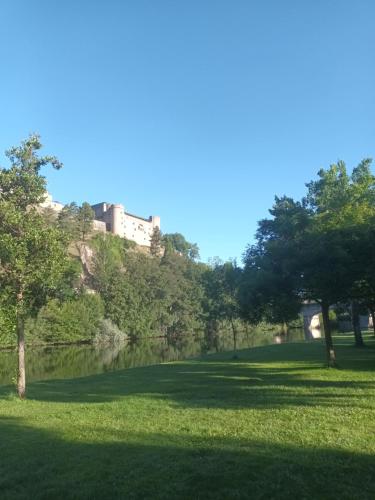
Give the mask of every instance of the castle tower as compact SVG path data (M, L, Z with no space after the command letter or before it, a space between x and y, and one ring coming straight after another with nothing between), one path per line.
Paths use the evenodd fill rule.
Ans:
M153 228L158 227L160 230L160 216L151 216L152 224Z
M111 206L112 218L111 223L112 233L114 234L123 237L124 235L124 206L120 204L115 204Z

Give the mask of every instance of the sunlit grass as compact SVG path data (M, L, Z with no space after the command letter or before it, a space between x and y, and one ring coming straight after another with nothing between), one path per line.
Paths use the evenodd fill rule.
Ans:
M72 380L45 381L29 385L28 401L22 402L10 394L11 388L1 388L0 413L0 498L254 498L324 498L375 499L375 391L375 346L371 334L366 336L367 348L354 348L352 338L347 335L337 338L339 369L324 368L324 347L320 342L277 345L241 351L238 360L233 360L231 353L209 356L196 360L128 370Z

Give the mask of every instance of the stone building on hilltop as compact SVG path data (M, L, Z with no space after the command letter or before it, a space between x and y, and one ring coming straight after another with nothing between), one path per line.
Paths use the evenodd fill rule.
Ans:
M160 228L160 217L156 216L150 216L149 218L145 218L126 212L123 205L119 204L113 204L105 202L97 204L91 206L95 213L95 219L105 223L107 231L135 242L139 245L149 247L152 234L156 227Z
M122 204L114 204L106 202L102 202L91 206L96 216L93 222L93 231L109 232L132 241L141 246L150 247L150 240L153 232L156 227L160 228L160 216L152 216L145 218L126 212ZM61 203L53 200L51 195L47 192L45 200L40 206L45 209L51 209L58 213L63 209L64 205Z

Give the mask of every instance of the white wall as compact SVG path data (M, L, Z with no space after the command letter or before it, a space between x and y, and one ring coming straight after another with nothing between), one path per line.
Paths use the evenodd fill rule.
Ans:
M150 247L150 240L154 227L154 223L152 219L150 221L125 213L125 229L124 236L128 239L134 241L139 245L146 246Z

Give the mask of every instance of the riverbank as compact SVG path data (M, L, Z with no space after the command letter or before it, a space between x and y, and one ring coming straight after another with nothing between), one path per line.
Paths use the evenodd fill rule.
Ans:
M231 353L207 356L199 359L120 371L76 379L35 382L28 387L28 401L18 401L8 388L0 387L0 489L3 498L223 498L308 498L373 499L375 492L373 468L375 456L375 425L373 416L375 408L375 345L371 335L366 336L367 349L355 349L352 336L342 335L335 339L340 369L324 369L324 345L320 342L273 345L241 351L238 360L233 360Z

